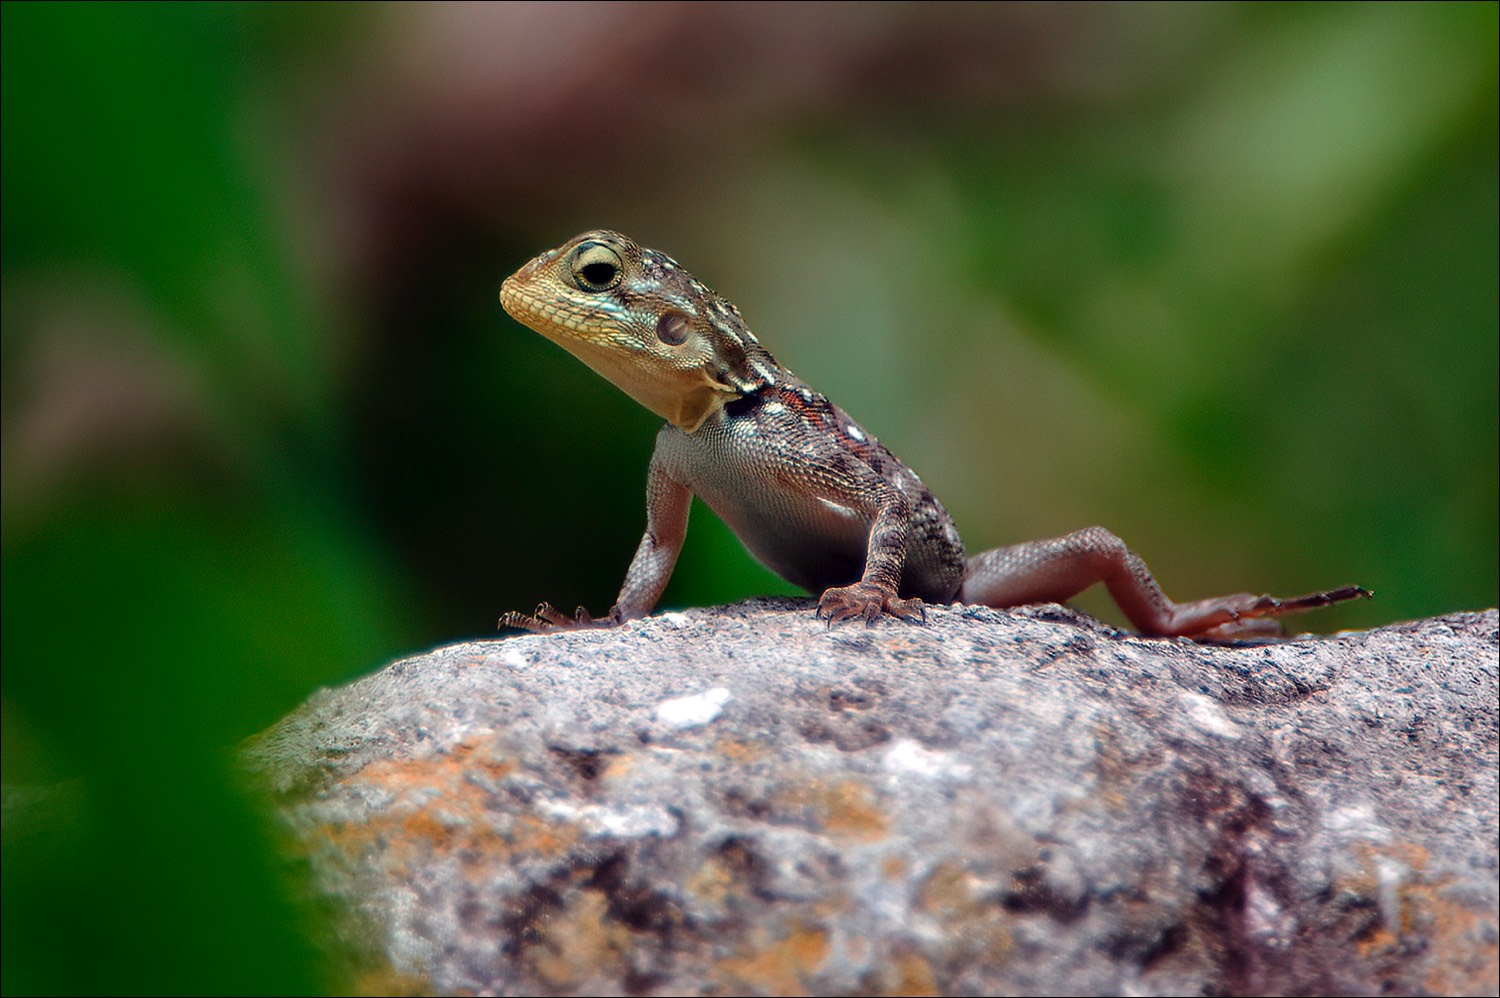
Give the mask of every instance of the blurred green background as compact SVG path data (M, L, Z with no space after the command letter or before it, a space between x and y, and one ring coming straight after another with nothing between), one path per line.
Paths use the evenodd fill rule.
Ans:
M321 945L320 921L235 778L233 749L309 695L410 651L491 633L498 612L548 600L607 609L639 536L654 417L498 309L498 283L529 257L588 227L611 226L666 251L737 303L776 356L883 438L943 497L973 550L1102 523L1132 543L1180 599L1251 589L1289 594L1358 581L1379 598L1303 619L1323 631L1496 605L1497 572L1497 5L452 5L448 6L38 5L3 5L3 990L7 993L234 993L382 989ZM700 508L665 603L681 607L787 591Z

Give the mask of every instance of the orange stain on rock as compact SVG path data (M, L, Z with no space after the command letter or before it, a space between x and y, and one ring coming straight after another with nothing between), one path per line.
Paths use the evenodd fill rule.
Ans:
M510 803L497 801L494 786L517 771L518 763L497 753L492 739L482 739L422 758L374 762L342 780L345 784L368 785L392 796L392 801L375 811L362 823L348 822L324 825L328 840L348 853L374 848L386 853L390 861L402 864L429 853L454 855L467 866L481 869L493 862L506 862L522 855L561 856L580 836L572 826L514 812Z
M782 938L772 941L752 941L748 953L719 961L717 965L718 974L731 985L764 994L783 996L809 995L808 982L825 960L830 948L827 931L799 925Z
M874 790L855 779L838 781L816 781L785 787L775 795L774 800L778 809L805 814L816 828L833 836L860 841L874 841L889 836L889 816L880 808Z

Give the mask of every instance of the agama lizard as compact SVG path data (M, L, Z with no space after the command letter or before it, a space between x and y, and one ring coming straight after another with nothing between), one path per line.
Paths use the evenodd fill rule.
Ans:
M652 612L667 584L685 537L691 500L695 494L720 516L753 554L784 578L820 596L816 613L830 623L859 618L871 624L884 614L910 621L925 620L924 604L960 602L1000 608L1064 600L1101 581L1129 620L1144 634L1219 640L1280 628L1268 618L1371 595L1351 585L1289 599L1242 594L1177 604L1168 599L1141 559L1113 534L1099 527L968 556L948 512L911 470L837 406L780 365L746 326L737 308L691 276L674 260L612 231L589 231L530 261L504 282L499 299L511 316L560 345L666 421L657 436L646 485L647 526L613 608L601 619L580 608L570 618L544 602L532 615L505 613L500 625L536 631L616 625Z

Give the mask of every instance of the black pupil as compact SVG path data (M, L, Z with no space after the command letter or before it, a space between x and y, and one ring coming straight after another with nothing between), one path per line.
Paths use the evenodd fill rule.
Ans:
M602 287L612 283L618 270L613 264L606 262L596 262L584 265L581 269L581 273L586 282L595 287Z

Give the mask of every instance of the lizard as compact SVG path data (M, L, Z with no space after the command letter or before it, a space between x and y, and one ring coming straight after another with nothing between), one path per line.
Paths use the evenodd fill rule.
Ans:
M656 438L646 485L647 525L613 607L599 619L581 607L570 617L544 602L531 614L506 612L499 625L536 632L619 625L652 612L664 591L686 536L691 500L695 495L721 517L753 555L786 580L819 596L815 616L828 621L896 619L924 623L926 606L958 602L999 608L1066 600L1099 582L1142 635L1222 640L1282 631L1274 617L1372 595L1353 585L1286 599L1246 593L1182 603L1170 601L1142 559L1110 531L1094 526L1059 537L968 554L949 514L918 476L840 408L781 365L748 328L738 309L667 256L610 230L593 230L539 255L503 282L499 300L509 315L562 347L665 421Z

